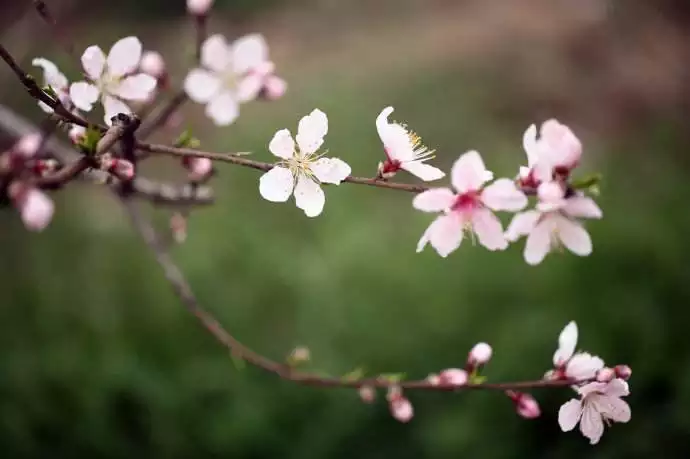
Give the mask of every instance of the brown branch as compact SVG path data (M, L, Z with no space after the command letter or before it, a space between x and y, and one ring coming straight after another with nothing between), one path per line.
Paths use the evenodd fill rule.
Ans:
M143 152L162 154L180 157L190 157L207 158L216 161L225 162L251 168L262 171L267 171L273 168L275 164L256 161L245 158L246 153L233 154L208 152L186 148L178 148L165 145L153 144L139 142L136 147ZM410 192L419 193L428 190L427 186L391 182L381 179L350 176L343 180L344 182Z

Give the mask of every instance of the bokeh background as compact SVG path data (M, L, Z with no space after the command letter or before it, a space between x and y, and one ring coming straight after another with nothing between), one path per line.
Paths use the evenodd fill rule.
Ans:
M600 202L606 218L588 225L596 247L592 256L551 255L538 267L528 267L521 257L522 242L499 254L466 244L446 260L429 250L416 255L415 244L431 218L413 210L409 194L348 185L328 188L325 213L308 220L293 204L275 205L259 198L256 171L219 164L216 205L191 214L188 241L173 250L202 303L244 342L279 360L298 344L311 348L314 368L337 376L361 366L371 373L403 371L414 378L463 363L469 347L484 339L496 350L486 374L495 381L538 378L548 368L559 330L571 319L580 324L580 346L601 355L609 364L628 363L633 369L630 424L611 427L595 448L578 434L559 432L557 408L572 395L567 389L535 392L544 416L531 422L517 417L508 399L499 393L411 394L417 416L406 426L392 419L381 396L376 406L364 405L352 391L306 388L283 382L252 368L239 368L180 305L114 199L97 187L76 184L57 195L57 217L45 233L30 235L10 208L0 212L0 450L6 458L52 457L281 458L617 458L686 457L690 451L690 375L688 234L690 71L690 4L681 0L384 0L218 1L208 29L233 37L257 31L268 37L274 62L291 87L284 100L243 105L241 118L229 128L214 128L195 104L185 106L186 122L209 150L251 150L257 160L272 160L265 147L276 129L295 126L300 117L318 106L330 116L327 144L331 154L347 160L358 175L373 175L382 153L373 118L388 104L438 152L437 163L446 168L465 150L477 148L497 175L513 175L524 160L520 139L527 125L555 117L571 126L587 146L581 172L603 172ZM58 1L49 1L79 51L96 42L105 49L122 36L136 35L167 58L177 88L190 62L194 36L182 0ZM52 58L73 79L81 69L65 55L26 1L2 1L2 42L27 66L34 55ZM0 69L2 102L37 122L41 114L7 69ZM178 163L163 159L148 166L149 175L183 180ZM160 132L157 140L170 141L182 130L180 126ZM170 211L151 210L163 230Z

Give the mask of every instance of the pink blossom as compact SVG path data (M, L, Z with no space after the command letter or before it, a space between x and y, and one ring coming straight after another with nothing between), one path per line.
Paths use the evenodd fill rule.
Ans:
M86 134L86 128L75 124L73 124L68 132L68 136L71 141L75 144L79 144L84 138Z
M155 51L145 51L142 55L139 67L141 71L159 80L159 82L164 79L167 73L165 62L161 54Z
M474 150L462 155L453 165L451 173L451 181L456 192L448 188L436 188L421 193L414 198L413 205L416 209L426 212L441 212L440 216L436 218L421 237L416 250L420 253L429 242L442 257L447 256L461 245L464 231L476 234L480 244L490 250L503 250L508 246L500 220L490 210L518 211L526 206L528 200L511 179L500 179L485 188L484 184L493 178L493 174L486 169L480 155Z
M471 350L468 355L468 366L475 368L479 366L485 365L491 359L492 355L492 349L490 345L484 342L480 342L475 345Z
M540 185L538 189L539 202L536 209L516 214L512 220L505 234L506 239L512 242L523 236L528 236L523 255L528 264L533 265L539 264L550 251L563 245L573 253L579 256L586 256L592 253L592 242L589 234L578 219L583 218L598 219L602 217L602 211L593 200L579 193L574 193L567 197L565 188L560 184L553 182L545 182Z
M396 386L393 386L388 389L387 397L389 404L389 408L392 415L395 419L401 422L406 423L410 421L414 414L414 410L410 401L405 397L404 397L400 388Z
M42 136L39 132L26 135L22 136L12 147L12 152L18 155L23 159L28 159L34 157L41 145L42 141Z
M186 4L188 12L193 15L200 16L204 16L208 13L214 2L214 0L187 0Z
M606 367L604 367L597 372L596 376L596 380L599 382L609 382L614 379L616 378L616 373L613 369Z
M183 165L188 169L189 173L189 179L192 181L200 181L206 179L210 175L213 170L213 164L211 160L207 158L195 157L185 157L183 160Z
M560 177L567 177L572 169L578 165L582 154L582 145L580 141L570 129L556 120L552 119L543 123L537 139L537 128L534 124L528 128L523 137L523 146L528 158L528 167L521 168L520 177L526 187L536 188L543 182L552 180L555 174Z
M564 432L573 430L579 421L582 434L589 439L591 444L598 443L604 432L604 423L616 422L627 423L631 417L631 411L629 405L621 398L629 394L629 388L627 383L620 379L615 379L607 383L593 382L581 387L577 391L581 399L572 399L561 406L558 418L559 425Z
M512 391L506 391L506 395L514 402L517 414L526 419L534 419L540 416L541 414L540 408L538 403L534 397L527 393Z
M38 67L42 68L44 74L43 77L43 84L50 87L55 93L59 101L63 104L67 104L69 101L69 83L66 77L58 68L54 63L44 58L38 58L32 59L32 65ZM42 101L38 101L38 105L45 113L52 113L53 109Z
M135 166L129 161L123 159L115 158L107 158L107 157L102 160L101 164L101 168L111 173L117 177L122 180L130 180L134 178L135 174Z
M575 352L578 338L578 330L577 325L574 321L570 321L561 332L558 339L558 348L554 354L553 361L556 370L547 375L547 379L571 379L579 381L584 380L589 380L595 378L598 372L604 368L604 363L602 359L586 352Z
M457 386L462 386L467 384L469 376L467 372L463 369L450 368L442 371L438 376L440 384L452 385Z
M22 220L26 228L30 230L39 232L45 229L52 219L54 212L54 204L50 197L41 191L33 187L29 187L19 182L15 182L10 185L8 192L15 206L19 212Z
M631 376L632 372L631 368L627 365L617 365L614 367L614 371L616 375L616 377L624 380L628 380Z
M376 395L376 391L372 386L364 385L357 390L361 400L365 403L370 404L374 402Z

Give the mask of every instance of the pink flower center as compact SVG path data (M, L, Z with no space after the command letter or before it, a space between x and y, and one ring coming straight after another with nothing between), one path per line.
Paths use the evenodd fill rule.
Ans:
M451 207L451 210L456 211L469 211L473 210L481 206L479 191L470 191L468 192L457 195L455 201Z
M391 159L386 159L383 164L381 172L382 173L386 174L387 173L394 173L400 170L401 163L399 160Z

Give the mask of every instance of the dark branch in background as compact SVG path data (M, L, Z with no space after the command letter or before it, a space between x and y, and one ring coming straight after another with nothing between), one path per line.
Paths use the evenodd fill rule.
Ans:
M179 186L156 182L143 177L136 177L132 182L133 192L135 196L158 204L179 206L198 205L207 205L215 202L212 191L208 186L193 187L189 185ZM32 123L18 115L6 107L0 104L0 129L14 139L35 133L37 129ZM53 156L63 164L72 164L78 161L82 157L73 148L55 139L50 139L45 142L44 155ZM102 170L85 170L79 176L80 178L98 184L108 183L118 188L121 182Z

